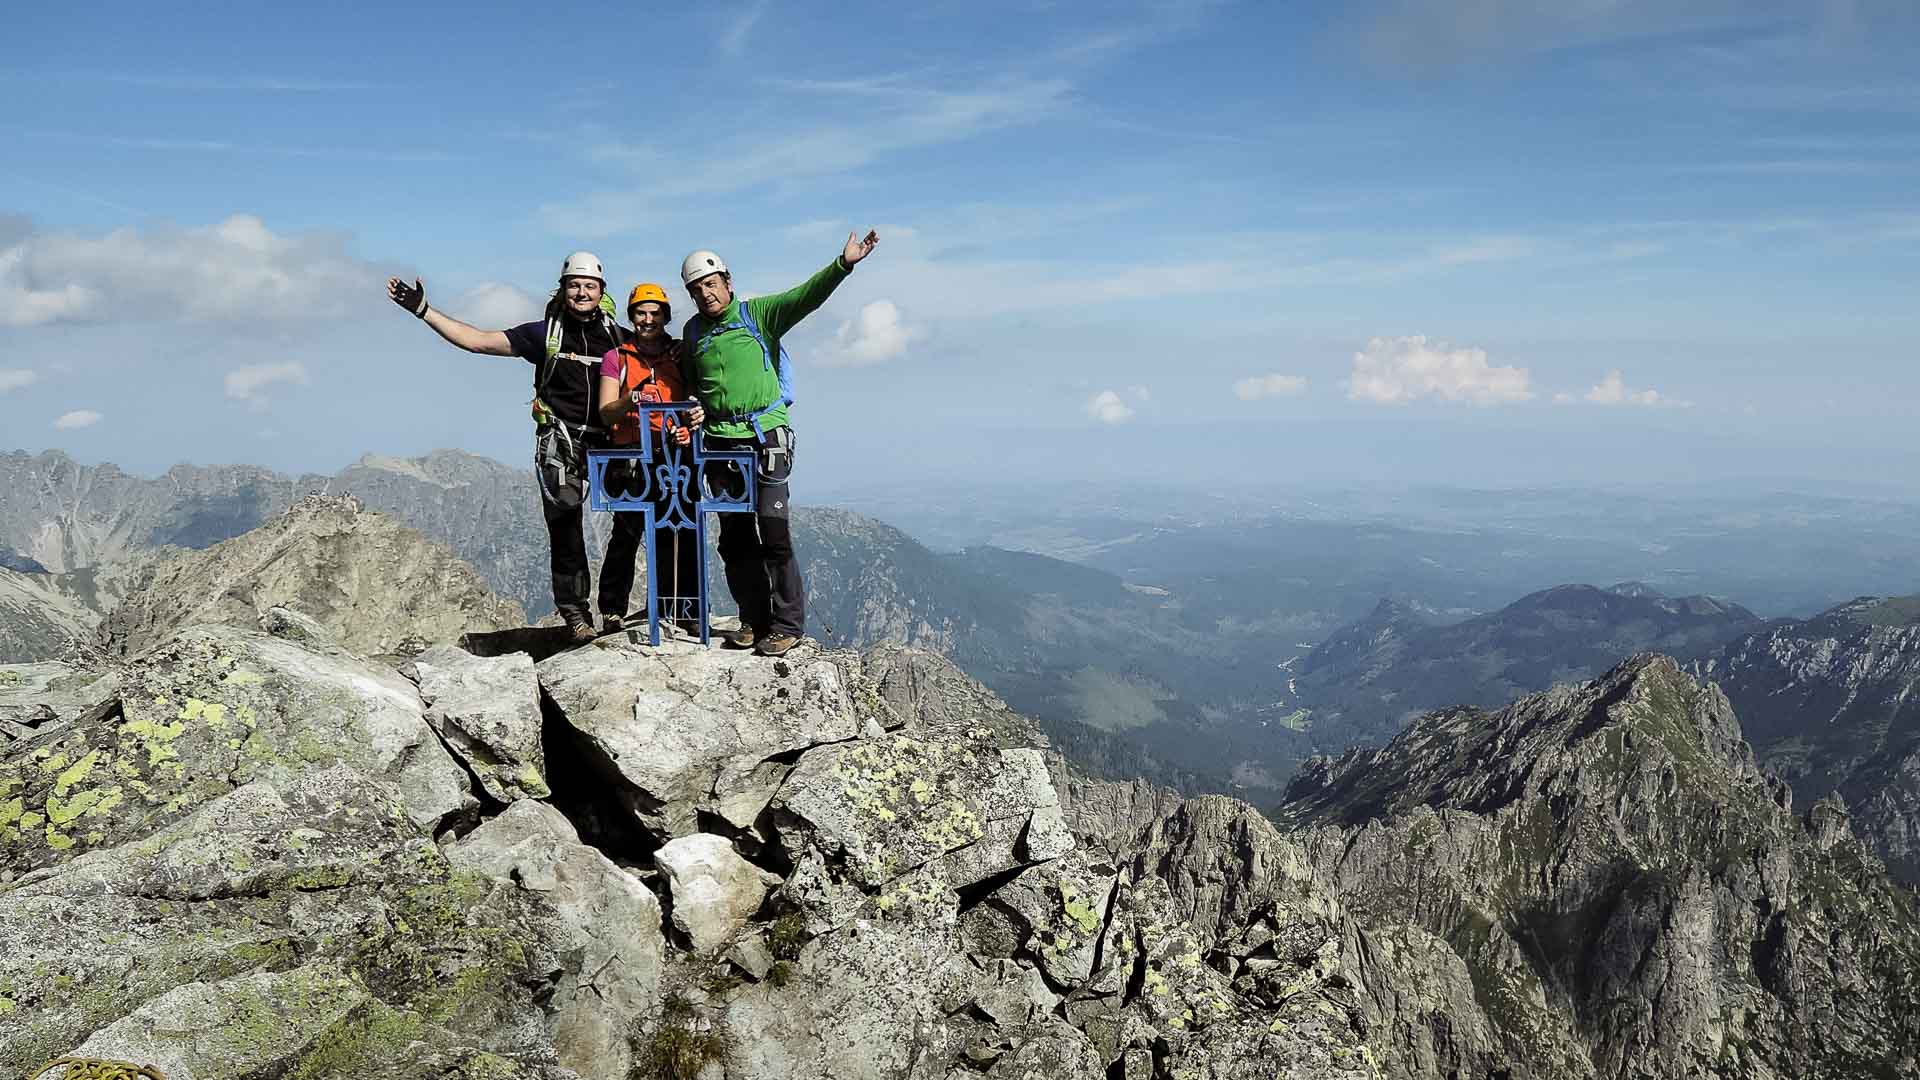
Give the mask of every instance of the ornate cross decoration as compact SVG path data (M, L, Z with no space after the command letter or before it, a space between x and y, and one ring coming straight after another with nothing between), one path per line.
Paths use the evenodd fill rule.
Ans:
M591 510L644 513L649 642L660 645L660 618L698 621L702 645L709 644L706 525L706 513L751 513L756 510L755 455L752 451L707 451L703 432L695 429L690 445L683 447L668 438L657 456L650 423L654 415L665 415L668 432L680 425L678 415L692 409L694 402L639 403L638 423L645 436L634 449L588 450L587 463ZM698 554L695 588L689 592L686 581L678 582L675 594L662 594L659 552L680 543L692 543Z

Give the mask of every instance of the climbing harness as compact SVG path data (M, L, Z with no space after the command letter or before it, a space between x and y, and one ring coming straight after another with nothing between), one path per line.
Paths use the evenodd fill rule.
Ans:
M579 426L590 428L594 426L595 396L591 391L593 384L592 373L598 370L602 357L563 351L567 321L561 316L549 316L545 323L545 358L536 381L535 395L531 405L536 424L543 425L561 419L544 400L545 391L561 360L572 360L589 369L589 389L585 411ZM612 299L603 293L600 303L599 324L616 348L622 344L621 328L614 317ZM584 324L581 329L581 347L589 347Z
M557 367L564 362L575 362L595 372L602 358L562 350L567 327L565 318L550 315L545 326L545 359L538 377L531 406L536 428L535 469L544 500L554 506L569 509L579 506L586 497L586 476L583 458L586 432L594 429L595 404L594 379L589 375L584 414L578 423L557 414L545 401L545 391ZM616 347L621 344L620 326L613 318L610 299L603 294L601 299L600 324ZM586 327L581 326L581 345L588 346Z

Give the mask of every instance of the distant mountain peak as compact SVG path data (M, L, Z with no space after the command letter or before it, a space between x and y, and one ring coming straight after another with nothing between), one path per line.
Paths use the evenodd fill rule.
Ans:
M186 626L205 622L253 628L272 608L287 607L308 616L350 650L369 655L397 651L406 642L448 640L470 630L493 630L524 624L521 606L493 595L478 572L439 543L381 513L366 510L355 497L309 495L257 529L203 550L178 551L153 563L140 586L130 592L102 624L102 639L112 653L137 653Z

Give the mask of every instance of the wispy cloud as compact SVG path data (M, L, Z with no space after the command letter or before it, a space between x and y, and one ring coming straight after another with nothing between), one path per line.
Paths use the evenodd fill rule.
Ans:
M1237 381L1232 386L1235 397L1243 401L1252 401L1270 397L1297 396L1306 392L1309 380L1302 376L1274 373L1247 377Z
M1487 353L1479 348L1458 348L1421 336L1370 339L1365 349L1353 355L1352 372L1348 383L1350 399L1378 404L1403 405L1423 398L1432 397L1479 406L1494 406L1525 402L1533 397L1527 368L1489 365Z
M1692 403L1673 399L1651 389L1631 389L1626 384L1621 371L1613 370L1598 384L1591 388L1584 396L1589 403L1605 406L1627 406L1661 408L1687 408Z
M0 325L27 326L126 319L174 321L245 320L293 321L336 317L378 303L380 271L346 253L344 237L326 233L278 234L256 216L236 215L213 225L118 230L99 236L62 232L31 232L0 251Z
M225 377L225 393L231 399L262 405L266 403L265 390L277 383L307 384L308 378L307 369L299 362L281 362L246 366L231 371Z
M743 51L748 37L765 13L768 5L767 0L754 0L741 6L740 10L729 14L720 36L720 51L729 56L739 56Z
M53 422L53 427L58 430L76 430L93 426L103 420L103 415L97 411L89 410L78 410L64 413Z
M373 91L382 88L378 83L354 80L298 79L274 76L251 76L105 71L91 71L73 74L90 82L110 82L152 89L209 92L237 92L317 94Z
M874 98L855 119L800 129L775 137L741 135L701 146L697 169L676 144L623 144L613 139L595 138L589 154L601 162L631 166L646 182L632 189L600 192L581 199L541 206L538 216L552 227L583 236L602 236L629 231L653 221L660 207L695 196L704 199L780 182L850 173L901 151L959 141L1001 129L1035 122L1063 106L1071 92L1064 80L1013 81L955 89L939 89L875 80L846 83L793 84L793 88Z
M486 328L505 328L535 319L543 310L543 303L538 297L514 286L498 282L483 282L454 298L446 309L470 325Z
M459 155L431 148L387 148L339 145L276 145L187 136L128 135L42 130L28 130L15 133L19 138L68 144L161 152L264 156L292 159L430 163L457 160Z
M1536 0L1478 0L1465 7L1456 0L1389 0L1351 5L1338 31L1382 67L1420 74L1502 59L1621 43L1687 42L1736 34L1774 33L1787 0L1704 0L1683 6L1652 0L1607 0L1597 3L1541 3Z
M37 375L34 371L25 369L0 369L0 393L5 393L20 389L33 384L37 379Z

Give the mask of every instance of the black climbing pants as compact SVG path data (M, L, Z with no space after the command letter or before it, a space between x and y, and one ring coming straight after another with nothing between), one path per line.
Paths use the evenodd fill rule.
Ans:
M555 605L562 617L572 613L591 620L589 594L591 579L587 550L583 530L584 508L578 502L570 506L543 498L542 509L549 535L552 588Z
M707 448L718 451L752 450L756 452L756 513L720 513L719 553L723 562L728 586L738 608L742 625L751 627L759 637L774 634L798 637L804 633L805 590L791 537L789 481L793 465L793 432L785 426L768 431L764 440L707 437ZM725 483L711 483L717 493Z
M590 621L592 616L590 602L591 573L583 528L587 490L585 449L603 446L603 435L571 428L562 433L556 424L536 430L535 469L541 496L542 511L549 537L552 589L556 608L563 617L573 614Z

